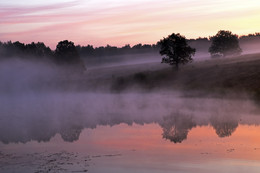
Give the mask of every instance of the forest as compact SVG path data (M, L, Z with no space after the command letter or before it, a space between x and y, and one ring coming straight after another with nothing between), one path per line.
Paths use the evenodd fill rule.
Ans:
M158 53L160 48L159 41L154 44L141 44L141 43L131 46L128 44L122 47L110 46L110 45L95 47L92 45L74 45L74 42L68 41L76 49L79 56L84 59L89 59L97 57L105 57L117 55L131 54L150 53ZM25 58L50 59L54 59L56 50L53 50L42 42L36 42L38 43L33 42L28 44L22 43L18 41L12 42L13 41L1 42L0 40L0 59L14 57ZM187 41L190 46L195 48L198 51L204 52L208 52L208 48L210 47L212 37L207 38L188 39ZM239 37L239 41L240 45L247 44L251 44L260 43L260 33L251 34L245 35Z

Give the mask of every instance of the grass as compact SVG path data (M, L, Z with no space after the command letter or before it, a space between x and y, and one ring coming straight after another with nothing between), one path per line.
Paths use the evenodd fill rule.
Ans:
M144 70L144 71L126 75L115 78L113 81L111 89L118 91L122 91L133 88L133 87L145 90L160 89L178 90L187 91L199 91L196 93L215 93L219 94L232 93L238 93L236 94L246 93L251 95L256 98L260 98L260 54L254 54L250 55L245 55L236 57L215 59L207 60L208 61L195 62L181 67L179 71L174 71L171 67L167 67L162 69L149 71Z

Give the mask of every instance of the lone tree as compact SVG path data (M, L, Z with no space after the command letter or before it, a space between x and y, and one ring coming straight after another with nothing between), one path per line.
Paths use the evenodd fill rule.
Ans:
M241 54L242 50L239 45L239 43L238 36L229 31L220 30L215 36L211 37L212 44L211 45L209 49L209 51L212 57L217 57L222 56L224 57L228 55L237 55Z
M162 63L167 63L171 65L175 65L175 66L178 71L179 64L185 64L192 61L192 56L194 56L196 51L196 49L192 48L188 45L185 37L180 35L179 33L177 34L173 33L166 38L161 39L158 44L162 47L160 49L160 53L163 57L163 55L167 56L162 58Z

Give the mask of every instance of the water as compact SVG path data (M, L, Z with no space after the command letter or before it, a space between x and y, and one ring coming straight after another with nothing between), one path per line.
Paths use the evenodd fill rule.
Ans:
M196 98L184 97L179 93L160 92L156 93L123 93L119 94L103 93L56 93L32 93L9 95L2 95L0 102L1 113L0 118L0 171L5 173L14 172L92 172L96 173L105 172L121 172L125 173L136 172L164 172L193 173L246 172L255 173L260 171L260 121L259 106L254 102L248 99L220 98Z

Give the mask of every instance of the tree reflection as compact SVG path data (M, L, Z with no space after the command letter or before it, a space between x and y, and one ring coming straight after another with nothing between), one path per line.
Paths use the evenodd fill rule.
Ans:
M225 118L221 119L221 117L215 117L211 119L211 124L212 126L215 130L217 135L221 138L231 136L234 131L235 131L238 126L238 121L235 120L230 118L229 119Z
M162 133L163 138L170 140L172 142L176 143L180 143L184 140L187 139L188 131L197 125L192 121L192 118L193 117L181 114L176 113L178 114L173 114L169 116L164 117L163 119L163 123L161 123L161 127L163 128L163 135Z
M83 128L79 126L74 126L70 127L67 127L62 129L60 133L63 140L67 142L71 142L76 141L78 140L81 132Z

